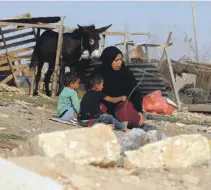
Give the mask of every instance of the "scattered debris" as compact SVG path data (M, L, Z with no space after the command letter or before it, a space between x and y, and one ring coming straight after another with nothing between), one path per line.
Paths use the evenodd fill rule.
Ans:
M21 95L25 95L25 91L22 89L14 87L9 86L5 84L2 84L1 82L0 87L0 92L13 92L17 93Z

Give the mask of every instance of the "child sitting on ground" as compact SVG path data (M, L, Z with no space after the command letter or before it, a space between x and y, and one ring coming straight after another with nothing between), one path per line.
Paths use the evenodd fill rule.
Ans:
M65 87L60 94L58 100L58 104L57 109L59 117L59 119L66 121L71 121L69 122L77 123L77 119L76 119L78 116L80 105L79 99L76 90L79 86L80 80L76 73L72 72L66 72L64 76L64 85Z
M91 120L95 120L93 124L98 123L113 124L115 128L115 129L124 131L128 131L128 130L122 123L115 119L112 115L108 114L102 114L100 111L100 107L102 100L104 100L113 103L117 103L122 101L126 101L127 97L126 96L116 97L112 97L108 96L102 92L104 82L102 77L100 76L93 76L89 82L89 89L83 97L81 101L80 108L79 119L83 122L87 122Z

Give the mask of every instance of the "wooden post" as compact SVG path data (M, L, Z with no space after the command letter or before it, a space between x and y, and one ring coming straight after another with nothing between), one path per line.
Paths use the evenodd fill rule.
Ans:
M171 77L174 90L178 106L178 110L181 111L181 104L180 99L178 94L178 90L176 89L175 80L175 79L172 67L171 61L169 57L168 50L168 46L164 47L164 48L168 64Z
M125 31L124 40L123 51L123 55L125 56L125 60L127 64L129 60L128 57L127 47L128 37L128 26L129 25L125 24Z
M148 64L150 61L149 54L148 47L149 46L145 45L144 44L145 50L146 53L145 53Z
M0 31L2 38L2 39L5 49L6 52L5 52L7 59L8 62L10 67L11 72L15 82L16 86L19 87L19 84L18 84L16 76L17 72L14 73L14 71L12 63L10 59L9 54L7 47L6 41L2 32L2 30L0 27Z
M196 62L199 63L198 54L198 43L197 38L196 25L195 14L195 10L194 3L192 3L192 12L193 24L194 30L195 44L196 58Z
M105 45L105 36L106 38L105 34L103 35L101 35L101 41L100 54L103 52Z
M34 88L35 76L36 72L36 68L37 67L33 68L32 78L31 83L30 93L30 97L33 97ZM40 28L37 29L37 35L34 28L32 28L34 35L36 39L36 44L37 42L37 41L40 36Z
M157 67L158 69L159 72L160 70L160 68L164 58L165 54L165 50L163 50L163 53ZM166 43L167 44L170 42L172 34L172 32L170 30Z
M59 69L59 65L60 57L62 50L63 39L64 23L64 17L61 17L60 24L59 34L57 46L56 58L55 65L54 73L53 77L52 92L52 96L55 96L56 94L57 88L57 84L58 76L57 76Z

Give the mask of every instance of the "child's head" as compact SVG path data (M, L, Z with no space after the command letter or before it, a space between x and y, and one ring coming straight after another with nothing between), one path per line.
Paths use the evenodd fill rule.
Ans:
M94 76L90 79L89 84L89 88L96 91L102 91L104 82L103 77L99 75L95 75L97 76Z
M65 72L64 79L64 86L67 87L74 89L74 90L78 88L79 87L80 79L78 75L76 73L72 72L67 72L66 74Z

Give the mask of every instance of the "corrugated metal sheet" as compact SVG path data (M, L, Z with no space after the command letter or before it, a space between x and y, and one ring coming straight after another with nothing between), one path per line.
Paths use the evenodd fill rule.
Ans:
M159 73L157 69L153 64L147 63L141 63L137 64L137 63L135 64L127 64L128 68L132 71L137 81L137 83L141 83L138 86L138 88L140 92L142 97L156 90L161 90L163 96L167 96L167 93L166 88L165 88L163 79Z
M163 79L159 73L156 67L152 64L145 62L146 63L141 62L143 63L127 64L128 68L132 71L136 79L137 83L141 82L140 83L137 88L141 94L142 97L156 90L161 90L163 95L163 96L167 96L167 93L166 88L165 88ZM102 63L100 62L96 62L92 64L91 64L89 68L87 70L87 74L85 75L88 75L96 68Z

